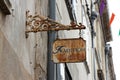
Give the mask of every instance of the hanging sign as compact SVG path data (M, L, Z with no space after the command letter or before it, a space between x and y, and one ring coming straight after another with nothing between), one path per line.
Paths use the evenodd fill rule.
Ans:
M76 38L78 39L74 38L76 39L62 39L56 40L53 44L53 51L52 49L53 52L52 59L54 63L68 63L66 62L70 63L77 62L81 62L86 60L86 41L82 38Z

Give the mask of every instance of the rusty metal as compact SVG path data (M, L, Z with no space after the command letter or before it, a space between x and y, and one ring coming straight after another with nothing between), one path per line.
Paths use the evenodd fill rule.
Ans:
M53 51L52 49L53 53L52 58L53 62L58 63L62 63L67 62L71 63L76 62L82 62L86 60L86 41L82 38L76 38L78 39L74 38L76 39L60 39L56 40L53 44Z
M70 25L64 25L51 19L47 18L46 17L35 14L35 16L31 15L29 15L29 11L26 11L26 32L25 30L26 33L33 32L47 31L51 31L49 30L53 31L66 30L81 29L85 29L85 26L80 23L78 24L74 23L76 22L71 22Z

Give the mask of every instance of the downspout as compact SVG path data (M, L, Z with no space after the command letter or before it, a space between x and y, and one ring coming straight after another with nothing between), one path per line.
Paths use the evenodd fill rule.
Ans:
M86 3L87 13L89 20L91 28L91 37L92 49L93 55L92 53L93 57L93 66L94 64L93 68L94 76L94 80L96 80L96 75L95 68L96 70L95 61L95 56L94 43L94 38L95 34L94 29L93 23L94 25L94 21L97 17L97 14L94 12L93 12L92 8L93 10L93 4L91 0L91 7L90 5L91 11L91 16L89 10L90 10L88 6L87 0L85 0Z
M55 75L56 70L55 72L56 67L52 60L51 61L52 53L52 45L55 39L55 33L57 32L53 31L49 31L48 34L48 48L47 61L47 80L56 80L56 75L55 77L56 73ZM55 13L56 15L55 11L56 13L55 8L55 2L56 4L55 0L49 0L49 8L48 6L49 10L49 18L55 20L55 15L56 17Z
M106 43L105 50L105 58L106 70L106 80L108 80L108 57L110 46L111 45Z
M60 70L61 66L60 68L60 64L54 64L52 60L51 61L52 55L52 46L54 41L56 40L57 36L56 34L58 33L55 31L49 31L48 34L48 49L47 62L47 80L62 80L62 78ZM49 0L49 18L53 20L57 19L56 18L56 0Z
M107 80L108 74L108 65L107 67L108 63L108 59L107 61L108 55L108 53L106 49L105 50L105 58L106 70L106 80Z
M92 45L93 57L93 63L94 67L93 65L94 71L94 80L96 80L96 67L95 60L95 56L94 43L94 25L93 27L95 18L94 16L93 7L93 2L91 0L91 14L90 18L91 22L91 29L92 41Z

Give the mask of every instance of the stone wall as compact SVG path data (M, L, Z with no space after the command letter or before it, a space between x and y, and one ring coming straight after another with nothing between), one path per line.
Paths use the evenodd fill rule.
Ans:
M46 79L46 75L47 57L47 33L45 32L33 33L29 33L29 35L27 39L25 36L25 30L26 24L25 26L26 18L26 11L29 10L30 10L30 14L34 15L35 13L36 12L41 13L42 16L43 14L46 16L48 12L47 13L47 9L48 5L46 3L49 1L45 0L46 1L40 0L10 0L10 1L12 5L12 11L11 15L5 15L0 9L0 80L44 80ZM37 75L38 74L40 75Z

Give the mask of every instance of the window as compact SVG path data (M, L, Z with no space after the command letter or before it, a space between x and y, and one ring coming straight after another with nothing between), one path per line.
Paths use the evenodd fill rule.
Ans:
M68 10L69 16L71 20L72 21L76 21L76 18L75 13L73 9L73 0L65 0L66 6Z
M0 8L3 13L7 15L11 14L11 9L10 11L11 7L11 4L9 0L0 0Z
M72 80L72 78L68 68L66 64L65 65L65 80Z

